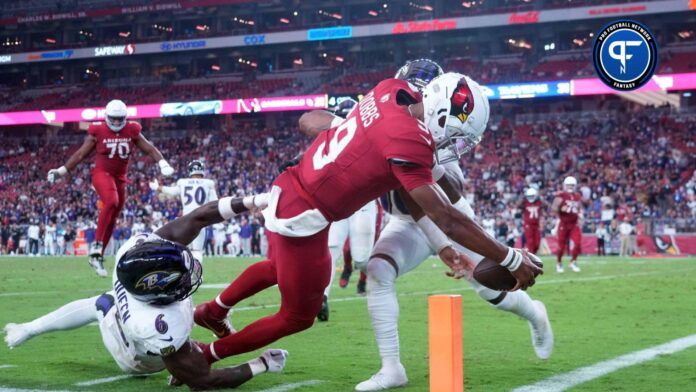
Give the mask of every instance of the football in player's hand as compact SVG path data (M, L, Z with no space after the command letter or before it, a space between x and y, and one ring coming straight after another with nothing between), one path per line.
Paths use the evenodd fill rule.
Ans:
M499 264L492 260L485 258L474 268L473 276L475 280L484 286L494 290L505 291L513 289L517 283L516 279L507 268L503 267ZM538 266L543 269L543 263L539 257L530 253L527 253L531 261Z

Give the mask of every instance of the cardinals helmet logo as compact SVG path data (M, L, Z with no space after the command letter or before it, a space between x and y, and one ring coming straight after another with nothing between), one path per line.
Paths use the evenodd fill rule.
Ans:
M474 110L474 100L472 92L470 88L464 79L462 79L457 86L451 100L451 112L450 114L456 117L463 123L467 120L469 116Z

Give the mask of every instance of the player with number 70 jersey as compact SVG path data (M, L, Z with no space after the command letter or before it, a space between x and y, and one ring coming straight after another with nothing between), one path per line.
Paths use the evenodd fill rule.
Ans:
M127 170L131 155L135 146L157 162L163 176L171 176L175 170L170 166L156 147L141 134L141 125L135 122L127 121L127 107L121 100L111 100L105 108L105 121L90 124L87 135L81 147L74 153L70 157L63 167L49 170L48 175L48 182L53 183L59 177L65 176L94 151L96 151L96 162L92 175L92 183L98 195L102 205L99 214L94 242L90 245L89 256L89 263L95 270L99 276L106 277L107 273L103 266L103 253L110 240L118 217L126 201Z

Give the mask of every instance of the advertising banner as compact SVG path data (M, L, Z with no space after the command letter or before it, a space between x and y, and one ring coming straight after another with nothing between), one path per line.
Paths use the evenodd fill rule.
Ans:
M260 112L270 112L321 109L327 108L327 95L316 95L279 97L249 98L206 101L179 102L156 104L134 105L128 107L128 116L133 119L199 115L208 114L238 114ZM79 108L14 112L0 113L0 126L30 124L50 124L70 122L97 121L104 119L104 107L92 107L90 108Z

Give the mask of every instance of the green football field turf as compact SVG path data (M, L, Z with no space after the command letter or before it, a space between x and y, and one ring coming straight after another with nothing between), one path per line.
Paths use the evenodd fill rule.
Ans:
M539 361L532 351L527 323L510 314L498 311L479 299L466 282L453 280L444 276L445 268L432 258L398 281L397 286L401 308L400 329L403 361L411 383L401 391L428 391L427 293L454 293L463 295L464 324L465 382L467 391L505 391L579 368L696 333L695 298L696 258L666 259L627 259L608 257L582 259L582 273L557 274L551 268L528 293L546 303L556 336L556 347L551 360ZM302 383L301 391L348 391L379 369L379 360L364 299L355 295L355 284L346 289L334 288L330 322L316 324L311 329L277 342L271 346L289 350L290 356L284 374L261 375L239 389L244 391L283 390L289 383ZM40 336L13 350L0 346L0 391L13 391L17 388L37 390L114 391L168 390L165 373L139 379L131 378L90 386L79 386L75 383L121 375L103 345L96 325ZM96 277L83 258L38 258L0 257L0 324L28 321L72 300L96 295L108 289L110 280ZM695 347L617 371L575 387L573 391L696 391L696 351ZM237 329L256 319L275 312L279 297L275 287L240 304L241 310L234 313L232 320ZM254 260L215 257L204 261L204 284L226 284ZM201 288L194 297L196 303L211 299L219 292L220 288ZM212 336L205 330L194 327L193 338L209 342ZM229 365L248 360L251 355L225 359L220 365ZM551 259L546 258L547 266L552 267Z

